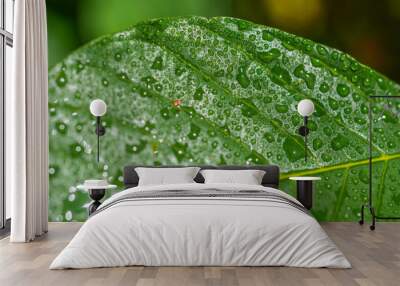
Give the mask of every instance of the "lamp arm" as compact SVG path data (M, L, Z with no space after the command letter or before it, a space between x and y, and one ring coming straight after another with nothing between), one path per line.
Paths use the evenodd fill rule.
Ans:
M307 162L307 136L309 132L308 131L308 126L307 128L308 122L308 118L306 115L304 118L304 124L306 132L305 131L304 140L304 146L305 158L305 162Z
M96 116L96 128L95 132L97 136L97 162L99 162L100 152L100 136L103 136L105 134L105 130L104 126L102 126L101 122L101 118L100 116Z
M103 136L105 134L105 130L104 126L102 126L101 122L101 118L100 116L96 116L96 129L95 131L98 136Z

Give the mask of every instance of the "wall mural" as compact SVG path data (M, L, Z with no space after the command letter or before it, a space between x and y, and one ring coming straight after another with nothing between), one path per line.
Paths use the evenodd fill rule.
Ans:
M317 185L313 213L320 220L358 220L360 204L366 200L368 184L368 151L367 147L368 123L368 95L382 94L393 95L400 92L400 86L342 52L278 30L233 18L182 17L161 19L139 23L128 30L102 37L80 48L51 69L49 78L50 154L50 221L84 221L87 217L86 205L90 202L87 194L74 188L85 179L103 177L122 187L122 167L127 164L277 164L282 168L281 189L294 195L295 183L287 179L291 175L317 175L323 178ZM374 193L378 214L399 215L400 203L399 179L400 159L400 126L397 116L400 106L394 102L381 101L374 105L375 130L374 145ZM303 138L296 133L303 120L296 111L297 102L305 98L313 99L317 110L310 119L309 160L304 162ZM102 120L107 130L101 140L101 163L96 162L95 118L89 113L89 103L96 98L101 98L108 104L108 112Z

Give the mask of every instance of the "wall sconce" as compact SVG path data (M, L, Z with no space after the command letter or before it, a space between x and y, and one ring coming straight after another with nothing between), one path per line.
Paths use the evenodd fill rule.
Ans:
M308 99L304 99L299 102L297 108L298 112L304 119L304 125L299 128L298 131L299 134L304 137L305 158L305 162L307 162L307 136L309 133L309 128L307 127L308 121L308 117L311 116L315 109L314 105L312 101Z
M103 136L105 133L105 129L103 125L102 127L101 121L101 117L105 115L107 110L107 106L105 102L103 100L99 99L94 99L90 104L90 113L96 117L96 128L95 132L97 135L97 162L99 162L100 152L100 136Z

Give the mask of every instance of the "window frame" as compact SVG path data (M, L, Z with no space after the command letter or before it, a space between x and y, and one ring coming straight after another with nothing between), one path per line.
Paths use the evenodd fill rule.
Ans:
M6 52L7 46L13 49L13 34L7 31L6 22L6 18L11 16L6 14L6 0L0 0L1 9L0 34L0 106L0 237L10 232L10 219L6 219L6 200L5 177L5 109L6 87L6 77L6 71L7 73L6 64L7 63ZM14 10L15 4L15 0L7 0L12 2L13 7L12 10L14 15L11 15L12 18L15 14Z

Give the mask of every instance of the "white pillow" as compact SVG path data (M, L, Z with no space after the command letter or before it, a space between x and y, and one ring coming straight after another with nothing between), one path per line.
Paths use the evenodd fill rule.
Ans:
M138 186L152 185L175 184L193 183L196 176L200 169L199 167L188 167L166 168L156 168L138 167L134 169L137 173L139 178Z
M240 184L257 185L261 185L262 180L266 172L261 170L221 170L208 169L200 171L205 180L205 184L216 183L227 183Z

